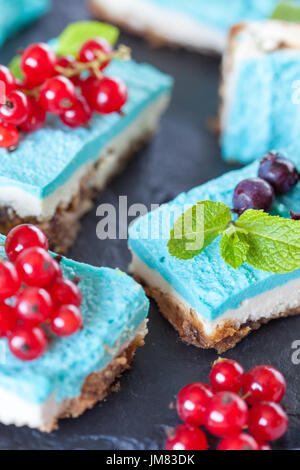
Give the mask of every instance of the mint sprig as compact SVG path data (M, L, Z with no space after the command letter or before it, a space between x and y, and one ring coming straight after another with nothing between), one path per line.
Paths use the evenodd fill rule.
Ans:
M82 44L88 40L98 37L104 38L113 45L117 42L119 35L119 30L117 27L104 23L96 21L82 21L78 22L72 23L57 37L57 55L72 55L76 56Z
M191 259L198 255L211 243L218 237L222 236L220 243L220 252L225 262L236 270L245 262L259 269L273 273L288 273L300 268L300 221L288 219L277 216L272 216L262 211L252 210L247 210L236 220L232 220L230 208L221 202L203 201L191 208L177 220L171 232L168 248L171 255L182 260ZM198 241L197 249L191 249L189 243ZM197 216L196 207L201 208ZM180 239L180 229L182 234Z
M293 22L299 22L300 20L300 8L290 2L281 2L275 9L272 14L271 19L286 21Z

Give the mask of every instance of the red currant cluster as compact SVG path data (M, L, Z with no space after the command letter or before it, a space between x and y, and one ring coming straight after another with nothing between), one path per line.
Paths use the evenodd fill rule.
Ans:
M130 56L129 49L124 46L115 51L105 39L95 38L84 43L79 51L77 59L73 56L57 56L47 44L43 43L32 44L23 53L21 57L21 69L25 78L18 81L7 67L0 65L0 81L4 82L6 89L6 103L0 107L0 147L13 148L17 146L20 138L19 131L27 133L36 131L44 126L47 112L57 115L65 125L74 128L86 125L91 120L93 112L103 115L121 111L128 98L127 86L119 78L111 78L104 76L102 72L110 62L112 58L126 59ZM84 71L88 72L88 76L82 77Z
M8 260L1 260L0 265L0 337L7 337L10 350L18 358L24 361L30 361L38 358L46 351L48 340L45 329L61 337L70 336L82 328L82 316L79 308L82 301L82 294L77 285L77 278L73 281L64 279L59 257L55 259L48 253L48 240L42 231L33 225L20 225L10 231L5 242L5 249Z
M288 418L285 412L279 404L285 395L286 385L284 377L276 368L266 365L255 366L246 374L240 364L233 360L221 359L215 362L210 374L210 380L211 386L201 383L193 383L186 386L179 392L177 399L177 412L184 424L168 431L168 437L166 443L166 450L207 450L208 446L207 439L200 426L204 426L212 435L222 439L218 446L218 450L272 450L267 442L279 439L288 429ZM249 434L243 431L248 428Z

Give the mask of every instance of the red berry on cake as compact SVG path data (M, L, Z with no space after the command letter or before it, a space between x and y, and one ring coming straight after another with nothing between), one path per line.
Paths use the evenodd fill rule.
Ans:
M69 336L74 334L82 328L83 322L81 313L79 309L74 305L63 305L54 313L51 319L51 328L53 332L57 335L62 337Z
M30 286L40 287L44 287L50 284L54 277L56 272L56 269L54 265L54 261L50 254L45 250L39 247L31 247L33 248L28 248L19 255L16 261L16 268L21 280L25 283Z
M78 59L79 57L80 62L86 63L91 62L97 59L103 55L103 57L108 56L112 53L113 49L109 42L103 38L95 38L85 42L82 46L79 52ZM99 66L99 70L102 70L107 67L111 60L106 60Z
M4 337L8 335L12 330L14 330L17 324L17 314L15 308L2 302L0 302L0 337Z
M22 131L28 133L34 132L44 127L46 120L46 113L34 97L29 97L29 112L27 117L23 123L19 126Z
M37 43L31 45L26 49L22 55L21 60L21 69L25 76L31 83L40 84L44 82L47 79L55 74L56 57L54 52L47 44L43 43Z
M0 261L0 300L6 299L12 296L17 292L20 287L20 280L19 276L15 267L11 262L4 260Z
M60 114L70 108L75 104L77 100L76 91L74 84L67 78L60 75L49 79L41 86L39 98L39 102L43 109L48 112L55 114Z
M82 300L82 294L79 288L75 283L70 280L66 279L58 279L50 286L49 292L52 298L54 303L56 306L67 305L75 305L76 307L80 307Z
M6 148L8 149L16 147L19 143L20 137L17 127L14 125L2 122L1 124L0 122L0 148Z
M90 90L88 94L88 101L94 111L98 112L100 114L108 114L120 111L127 101L128 99L128 91L126 86L124 82L118 78L114 78L104 77L103 79L94 81Z
M24 290L17 296L15 308L19 319L27 325L32 326L37 326L43 323L50 318L53 308L53 303L50 295L45 289L36 287L29 287Z
M16 80L13 74L6 66L2 65L0 65L0 82L4 83L5 87L5 92L6 96L17 88Z
M178 395L177 400L177 410L178 414L182 421L186 423L195 425L200 426L204 424L207 407L210 400L213 396L212 389L207 385L200 383L192 383L182 388Z
M25 94L20 91L16 90L11 92L7 95L7 99L5 104L0 107L0 118L4 123L12 124L17 126L23 123L27 118L29 114L30 108L30 104L29 100Z
M75 104L70 108L66 110L60 114L60 118L63 123L69 127L74 128L80 127L85 125L91 120L92 116L92 111L89 105L86 100L83 96L78 96Z
M16 227L11 230L7 236L5 242L5 251L7 256L10 261L14 262L17 258L25 249L33 247L38 247L42 248L48 252L49 247L48 240L42 231L37 227L33 225L29 224L24 224Z
M9 347L12 353L19 359L25 361L31 361L36 359L40 357L46 350L48 342L47 338L43 329L39 327L31 328L27 326L18 326L9 336L8 341Z

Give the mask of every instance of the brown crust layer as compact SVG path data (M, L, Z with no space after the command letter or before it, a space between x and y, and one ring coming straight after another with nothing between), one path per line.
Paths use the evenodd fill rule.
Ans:
M231 320L222 321L212 336L206 335L202 324L199 320L197 313L191 309L188 309L175 298L163 292L156 288L150 286L135 275L135 279L142 284L148 296L154 299L157 303L161 313L173 326L178 332L183 341L203 349L216 349L219 354L221 354L232 348L251 332L258 329L263 325L274 319L298 315L300 314L300 306L294 309L291 309L268 318L262 318L258 321L250 321L241 325Z
M180 45L176 43L171 41L165 37L159 34L149 27L142 30L131 25L125 19L121 19L105 9L100 6L92 0L88 1L89 8L93 16L97 17L102 20L111 23L118 25L122 29L130 33L144 37L151 46L155 48L160 48L166 46L178 49L180 48ZM200 48L196 50L200 50L209 54L214 55L219 57L221 55L213 49L204 48ZM184 46L186 49L195 50L195 48Z
M110 177L101 188L96 187L97 181L92 187L90 182L101 165L103 161L96 162L92 170L82 178L79 191L72 199L68 207L58 207L55 214L50 220L44 221L40 221L34 217L20 218L11 207L0 207L0 233L6 235L14 227L20 224L27 223L34 224L42 229L50 241L50 247L54 252L65 254L74 242L80 229L80 218L92 208L93 201L109 184L111 180L121 173L135 153L147 143L153 135L153 132L148 131L137 140L132 142L129 148L120 161L117 170Z
M115 381L126 370L130 369L130 365L133 360L137 348L144 345L144 338L147 333L147 329L145 325L145 329L138 333L126 349L118 355L110 362L106 368L99 372L90 374L86 379L82 388L82 391L80 396L64 402L63 411L49 423L40 429L40 431L49 433L58 428L58 420L65 418L77 418L87 410L92 408L100 401L104 400L109 393L116 387Z

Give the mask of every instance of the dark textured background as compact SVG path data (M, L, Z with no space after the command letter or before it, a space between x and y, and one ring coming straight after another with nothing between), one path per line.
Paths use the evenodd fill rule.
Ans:
M19 429L0 425L0 449L163 449L164 432L167 427L179 423L176 414L167 407L180 388L191 381L207 381L211 363L218 357L214 352L200 350L182 343L173 329L158 313L156 306L152 304L150 313L149 332L145 346L137 354L133 369L122 378L120 391L109 396L107 400L76 420L66 420L61 422L59 430L47 436L27 428ZM211 134L206 125L207 117L216 114L219 60L183 51L165 49L152 50L142 40L122 34L121 40L132 48L135 60L149 62L174 76L176 81L172 104L163 120L160 132L151 144L132 161L128 168L99 199L98 204L106 202L117 204L119 195L128 195L128 204L139 202L147 204L164 202L181 192L187 190L227 171L229 167L221 160L217 139ZM291 343L300 339L300 317L273 322L248 337L226 356L240 361L246 369L260 363L274 364L284 372L288 383L286 402L292 415L288 434L273 446L279 449L288 449L300 447L300 406L299 402L300 366L294 366L291 361ZM7 63L18 48L38 40L46 40L57 35L69 22L89 18L84 0L54 0L51 13L7 43L0 52L0 63ZM69 255L75 259L100 266L119 267L125 271L131 258L124 240L101 242L96 238L95 228L98 221L95 208L83 220L83 230Z

